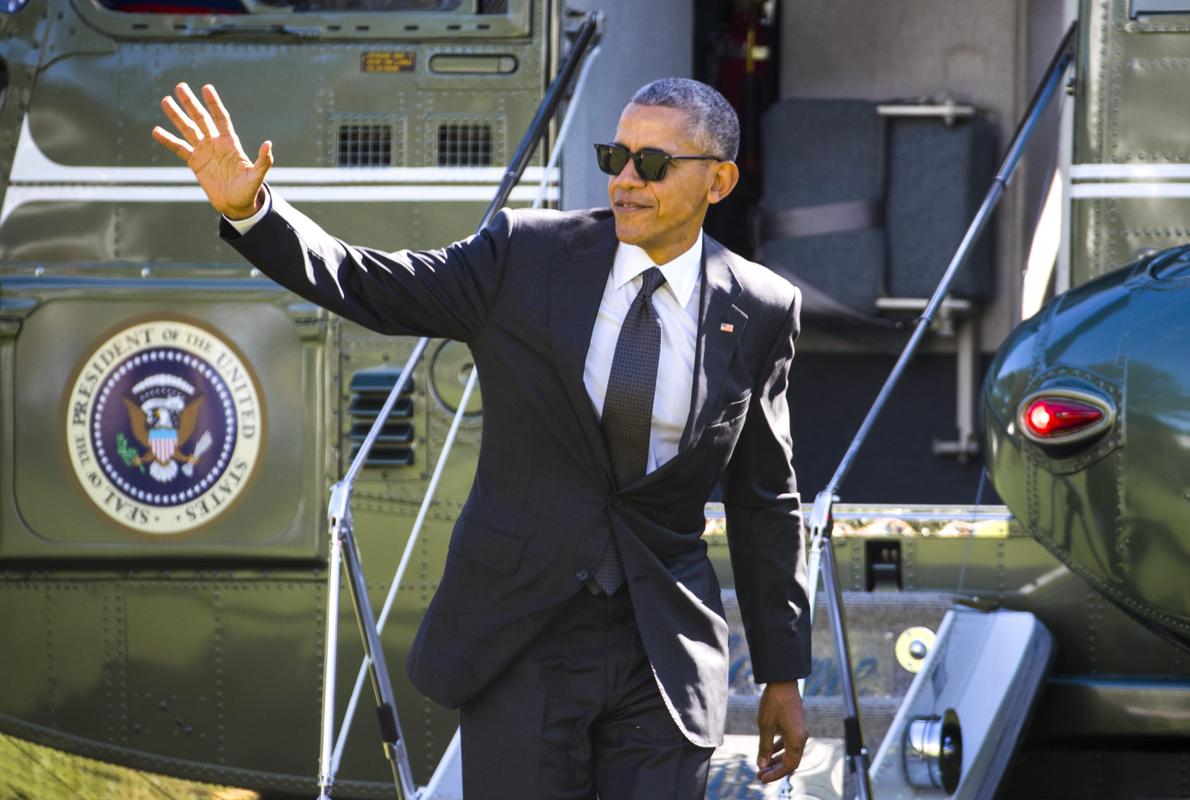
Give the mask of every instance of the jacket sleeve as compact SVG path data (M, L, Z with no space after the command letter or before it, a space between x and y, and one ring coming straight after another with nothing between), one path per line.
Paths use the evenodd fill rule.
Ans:
M350 245L332 236L273 191L270 211L244 235L239 234L225 219L220 222L220 236L262 272L294 293L379 333L444 337L470 342L485 326L501 284L512 223L506 211L500 212L483 232L437 250L388 252Z
M796 292L785 320L766 360L766 368L754 391L744 427L725 473L723 487L729 547L737 594L750 651L754 680L759 684L808 676L811 669L809 614L807 604L805 556L800 504L792 462L792 446L787 399L789 372L797 334L800 297Z

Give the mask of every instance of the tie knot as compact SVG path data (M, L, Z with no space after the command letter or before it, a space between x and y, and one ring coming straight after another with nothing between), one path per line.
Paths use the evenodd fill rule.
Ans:
M654 266L650 268L643 273L643 280L641 292L645 297L650 297L666 280L664 274L659 268Z

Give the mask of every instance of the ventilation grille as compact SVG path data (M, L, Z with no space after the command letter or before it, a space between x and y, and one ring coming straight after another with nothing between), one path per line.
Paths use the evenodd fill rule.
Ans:
M437 166L453 167L489 166L492 162L492 127L488 124L456 123L444 123L439 126L437 138Z
M393 134L392 127L388 125L364 124L343 124L338 128L337 149L337 166L342 167L384 167L391 166L393 162Z
M351 459L354 459L393 387L401 374L399 370L380 368L357 371L352 377L350 384L351 397L349 407L350 427L347 438L351 445ZM366 460L365 465L379 467L408 466L414 464L414 427L411 421L414 413L413 382L412 378L404 388Z

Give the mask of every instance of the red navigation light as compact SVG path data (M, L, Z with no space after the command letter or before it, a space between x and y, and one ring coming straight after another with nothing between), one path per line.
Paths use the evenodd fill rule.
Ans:
M1105 419L1105 410L1095 405L1068 397L1056 396L1044 396L1036 399L1027 406L1023 418L1029 432L1038 439L1049 440L1066 437L1096 425Z

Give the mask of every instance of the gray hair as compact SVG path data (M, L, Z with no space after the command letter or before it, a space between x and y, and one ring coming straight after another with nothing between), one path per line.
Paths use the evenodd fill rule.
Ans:
M658 106L678 109L687 113L695 126L695 136L707 149L706 154L726 160L733 160L737 157L740 135L740 125L736 112L723 95L708 85L691 79L670 77L655 80L638 89L631 99L630 103L643 106Z

